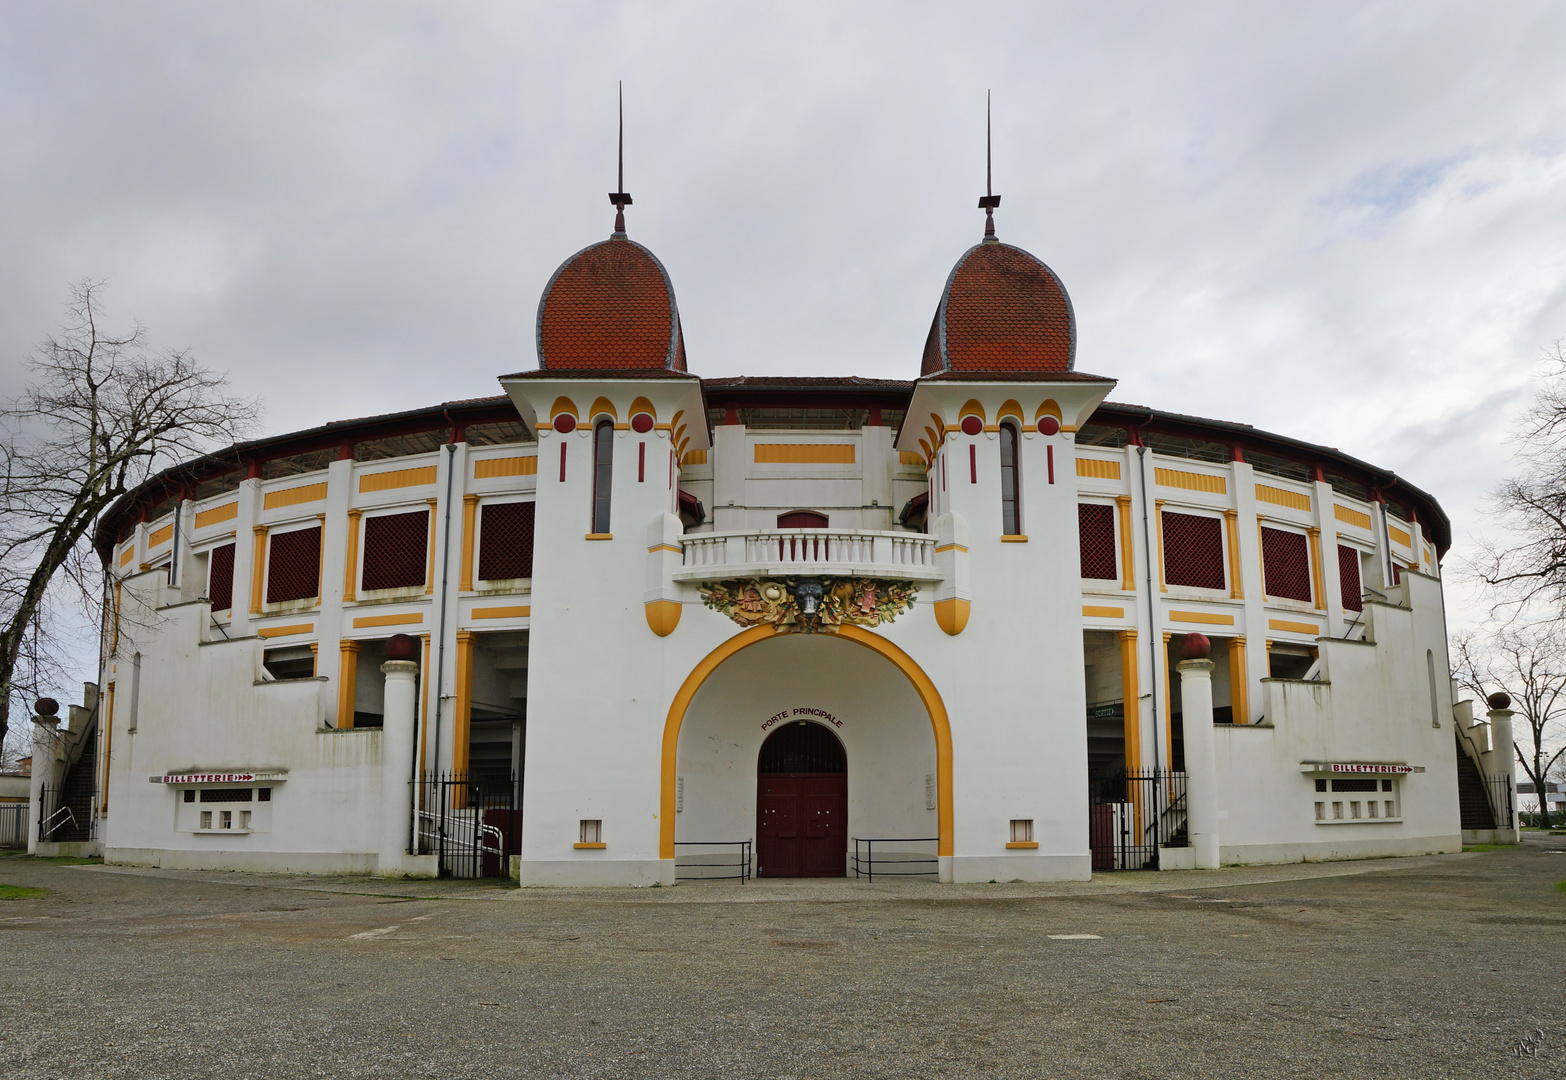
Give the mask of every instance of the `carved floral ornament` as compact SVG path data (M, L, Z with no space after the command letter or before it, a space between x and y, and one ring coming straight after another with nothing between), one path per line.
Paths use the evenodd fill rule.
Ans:
M807 577L774 579L738 579L704 583L700 588L704 604L746 628L771 623L779 632L832 632L844 623L872 628L892 621L912 605L918 590L918 583L867 578L842 578L824 579Z

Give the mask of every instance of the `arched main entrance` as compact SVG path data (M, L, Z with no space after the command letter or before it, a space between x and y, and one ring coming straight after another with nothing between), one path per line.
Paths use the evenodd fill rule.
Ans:
M848 813L847 759L844 747L834 734L818 723L799 721L782 726L764 741L758 758L756 848L758 877L840 877L846 874L846 825Z

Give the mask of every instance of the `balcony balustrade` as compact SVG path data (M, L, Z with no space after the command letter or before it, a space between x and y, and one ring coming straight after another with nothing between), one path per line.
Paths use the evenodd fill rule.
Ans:
M941 581L942 573L936 566L934 537L915 533L857 530L807 529L758 529L697 534L682 537L683 563L673 576L680 581L704 581L747 577L850 576L929 581Z

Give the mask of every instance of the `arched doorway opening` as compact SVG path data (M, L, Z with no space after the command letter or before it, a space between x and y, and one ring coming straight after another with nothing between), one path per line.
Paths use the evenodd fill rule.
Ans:
M757 772L757 875L764 877L845 877L848 809L847 759L842 742L824 726L807 720L782 725L766 739L759 752Z

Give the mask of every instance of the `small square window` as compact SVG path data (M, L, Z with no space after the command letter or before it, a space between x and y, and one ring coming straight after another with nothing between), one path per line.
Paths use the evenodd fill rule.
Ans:
M1332 803L1333 811L1333 820L1341 820L1344 816L1343 810L1345 805L1340 801L1335 801Z
M1327 781L1324 779L1315 779L1315 790L1318 792L1323 792L1327 791Z
M200 811L200 828L204 830L210 830L212 827L212 811Z
M1373 818L1377 818L1379 815L1379 807L1377 802L1373 800L1367 802L1368 817Z
M233 826L233 811L225 810L220 812L220 828L225 829L231 829Z
M1381 790L1384 792L1391 792L1393 789L1393 781L1389 779L1384 779L1381 783Z
M258 801L263 802L271 802L271 789L267 787L258 788Z
M586 844L593 844L602 843L601 819L582 819L579 826L580 836L580 842Z
M1387 800L1385 803L1386 817L1392 818L1397 816L1395 812L1395 804L1393 800Z
M1361 803L1358 801L1351 801L1350 805L1351 809L1351 815L1353 819L1359 819L1361 816Z
M1011 819L1010 824L1010 841L1014 843L1025 843L1032 842L1034 837L1032 819Z
M195 803L195 789L185 789L183 792L183 802L188 803Z
M248 830L251 826L252 811L240 811L239 828L243 830Z

